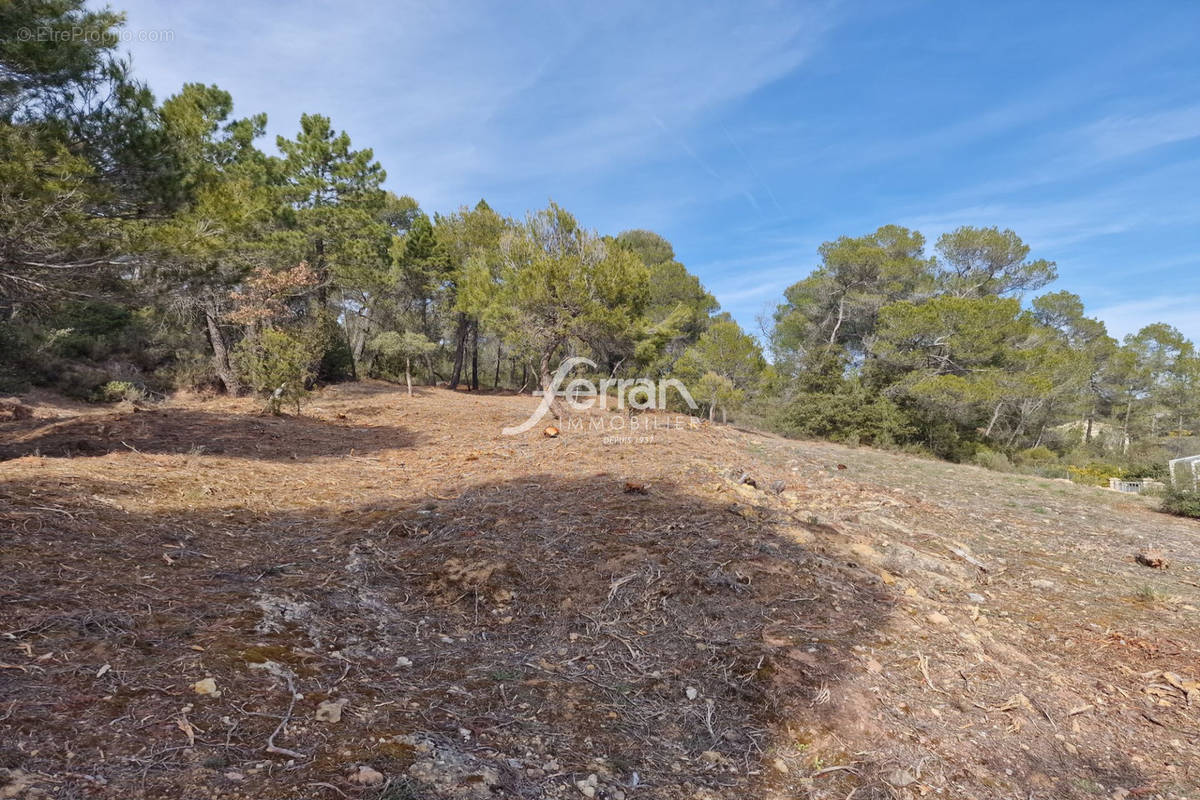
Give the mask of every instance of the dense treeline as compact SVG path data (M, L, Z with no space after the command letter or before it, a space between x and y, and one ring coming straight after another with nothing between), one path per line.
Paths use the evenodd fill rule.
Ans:
M640 229L609 237L593 232L556 204L518 219L506 217L484 203L432 216L413 199L384 189L385 173L369 148L359 148L324 115L304 115L295 134L262 149L266 116L235 117L231 95L214 86L191 84L159 103L115 52L121 16L70 0L24 0L0 6L0 392L42 384L97 401L188 388L261 393L273 411L295 404L314 384L366 376L459 388L528 390L546 384L561 357L590 356L606 376L680 377L712 419L748 418L791 434L920 448L951 459L1082 467L1090 459L1158 461L1200 426L1200 364L1192 344L1169 325L1151 325L1118 344L1068 291L1034 295L1055 278L1055 264L1035 259L1013 231L967 227L942 236L929 253L921 233L895 226L823 244L817 269L788 289L767 335L771 358L719 306L661 236Z

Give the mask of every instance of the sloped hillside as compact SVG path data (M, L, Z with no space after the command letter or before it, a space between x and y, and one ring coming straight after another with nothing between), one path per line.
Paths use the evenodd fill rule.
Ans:
M781 798L1192 798L1200 796L1200 524L1157 514L1146 501L1062 482L999 474L876 451L805 442L657 417L590 418L555 437L499 435L535 407L533 399L420 389L413 399L388 385L369 382L326 389L299 418L261 417L250 400L177 400L147 409L93 410L34 402L34 416L0 423L0 795L13 798ZM1167 569L1144 567L1133 556L1147 547L1162 551Z

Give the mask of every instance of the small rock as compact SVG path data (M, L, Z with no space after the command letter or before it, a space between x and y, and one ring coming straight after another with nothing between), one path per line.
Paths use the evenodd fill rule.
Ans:
M578 790L585 796L590 798L595 797L599 783L597 775L592 772L586 779L578 781L575 784Z
M561 434L558 428L554 426L549 426L543 431L545 438L556 438Z
M315 720L330 723L336 723L340 722L343 708L347 705L348 699L340 699L335 701L326 700L321 702L318 706L315 713Z
M1043 579L1032 580L1030 585L1034 588L1039 589L1047 590L1055 588L1056 584L1052 581Z
M757 481L752 476L745 472L740 479L740 483L747 485L753 488L757 488Z
M1111 796L1112 800L1126 800L1130 795L1130 791L1122 787L1118 787L1112 792Z
M925 616L928 622L934 625L941 626L945 626L950 624L950 619L945 615L939 612L933 612Z
M395 665L397 667L411 667L413 663L409 658L403 656L399 656L396 658Z
M915 778L906 770L901 769L897 769L892 771L886 776L885 780L891 785L898 788L903 788L911 785L916 782Z
M234 771L224 773L224 777L228 780L235 782L239 782L243 781L245 777L243 773L238 772Z
M364 786L374 786L383 783L384 777L382 773L366 765L361 765L357 770L350 774L349 778L350 782Z
M982 594L976 593L968 593L968 599L971 603L978 604L982 604L986 603L986 598Z
M699 692L695 687L688 686L685 690L685 695L688 700L694 700L698 698Z
M770 491L777 495L782 494L786 486L785 482L781 480L774 480L770 485Z
M1135 559L1138 563L1144 566L1156 569L1167 569L1169 566L1169 562L1160 551L1151 550L1137 553Z
M199 695L205 695L215 697L219 697L221 694L217 687L215 680L212 678L206 678L196 682L191 685L192 690Z
M790 770L787 764L782 758L775 758L772 762L772 767L778 772L782 774L788 774Z

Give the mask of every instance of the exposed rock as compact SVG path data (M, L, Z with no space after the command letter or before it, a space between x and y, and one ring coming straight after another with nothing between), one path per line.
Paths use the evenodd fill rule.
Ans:
M340 699L335 701L329 700L322 701L318 706L315 713L315 720L330 723L336 723L340 722L343 709L348 703L348 699Z
M1169 562L1161 552L1156 550L1148 550L1136 554L1135 558L1138 563L1144 566L1156 569L1167 569L1169 566Z
M362 786L375 786L384 782L384 775L378 771L366 765L362 765L349 775L350 782Z

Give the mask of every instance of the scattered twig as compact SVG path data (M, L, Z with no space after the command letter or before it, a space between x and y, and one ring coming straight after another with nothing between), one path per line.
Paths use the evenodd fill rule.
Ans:
M296 701L296 692L291 675L284 674L289 692L289 704L283 718L267 740L267 745L265 749L267 753L283 755L293 758L306 759L307 755L297 751L275 745L274 740L286 726L290 720Z

